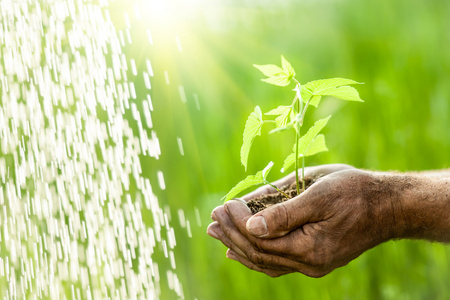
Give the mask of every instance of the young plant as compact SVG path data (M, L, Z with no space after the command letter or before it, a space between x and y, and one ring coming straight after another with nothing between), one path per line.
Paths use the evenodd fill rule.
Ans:
M320 152L327 151L324 134L318 134L325 127L331 116L319 120L303 134L303 124L306 112L310 106L317 107L323 96L332 96L342 100L364 102L360 98L358 91L350 85L361 84L353 80L341 78L335 78L312 81L302 85L295 77L295 71L289 62L281 55L281 67L274 65L253 65L266 76L262 81L279 86L288 86L293 82L295 95L290 105L283 105L271 110L264 115L269 116L275 116L275 120L263 120L262 110L257 106L247 119L243 135L243 144L240 151L241 161L247 171L247 163L251 147L256 136L261 135L261 129L264 124L274 124L275 128L268 133L274 133L288 130L293 131L293 151L285 160L281 171L284 172L295 164L295 173L297 194L305 190L304 170L305 166L305 157L311 156ZM263 170L248 176L234 187L230 191L224 198L230 200L243 191L252 186L265 184L269 184L289 198L286 194L270 183L266 178L273 165L272 161ZM299 184L299 175L300 161L301 159L302 185Z

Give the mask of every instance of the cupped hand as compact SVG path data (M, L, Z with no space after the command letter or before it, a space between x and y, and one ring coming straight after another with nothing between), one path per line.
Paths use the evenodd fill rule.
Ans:
M214 210L212 216L215 221L208 227L208 234L222 241L229 249L226 256L240 262L251 269L259 271L273 277L293 272L299 272L312 277L322 277L338 267L343 266L367 250L395 236L395 223L402 218L394 214L395 202L388 183L384 182L382 178L370 172L347 168L347 170L334 172L321 178L306 191L293 199L270 207L252 216L251 212L243 202L232 200Z
M307 167L304 169L305 177L309 176L314 178L323 176L339 171L350 169L354 169L354 167L346 164L327 164L323 165ZM241 199L248 201L261 195L266 194L276 193L277 191L271 185L265 185L244 196ZM295 171L288 175L273 183L273 184L279 188L283 187L283 186L292 184L295 180ZM298 176L301 176L300 171Z

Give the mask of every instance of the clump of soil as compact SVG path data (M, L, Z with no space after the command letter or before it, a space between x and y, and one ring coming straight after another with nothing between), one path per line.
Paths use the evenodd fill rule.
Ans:
M290 197L289 199L284 196L284 195L277 191L272 194L268 194L257 197L247 202L247 206L249 207L253 214L263 210L273 205L286 201L293 198L293 197L297 196L296 185L295 181L292 184L283 186L280 189ZM305 190L318 180L321 177L315 177L305 176ZM302 184L301 179L300 182L300 187Z

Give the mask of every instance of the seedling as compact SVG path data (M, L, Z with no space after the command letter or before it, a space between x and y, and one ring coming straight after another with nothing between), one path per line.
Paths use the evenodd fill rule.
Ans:
M274 65L253 65L266 76L262 81L275 85L284 87L294 83L295 96L290 105L277 107L264 114L268 116L276 116L274 120L263 120L262 110L257 106L247 119L243 135L243 144L240 152L241 162L246 170L251 147L256 136L261 135L261 129L264 124L274 124L275 128L268 133L274 133L289 130L294 132L293 148L292 152L285 160L281 171L284 172L295 164L296 189L298 195L305 190L304 170L306 157L328 150L325 141L324 135L319 133L325 127L331 116L319 120L302 135L304 118L307 110L311 106L317 107L323 96L332 96L342 100L364 102L360 98L358 91L350 85L361 84L353 80L341 78L335 78L312 81L302 85L295 77L295 71L289 62L281 55L281 67ZM224 197L225 201L230 200L243 191L252 186L265 184L269 184L288 198L288 196L268 181L267 176L274 165L271 161L263 170L248 176L231 189L229 193ZM301 159L302 185L299 184L299 171Z

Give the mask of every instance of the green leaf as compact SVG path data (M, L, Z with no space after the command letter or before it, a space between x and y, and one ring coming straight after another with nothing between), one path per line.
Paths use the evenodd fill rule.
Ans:
M340 99L350 101L356 101L363 102L359 95L358 91L353 87L347 85L354 84L362 84L351 79L339 78L332 78L330 79L325 79L313 81L308 83L304 85L302 91L306 97L313 96L309 104L317 107L321 99L321 96L333 96Z
M268 173L269 173L273 166L273 162L270 162L264 169L258 172L254 175L250 175L245 178L245 179L241 181L229 191L229 193L222 198L226 201L233 199L237 195L248 188L252 186L264 184L266 183L266 178Z
M311 91L303 86L302 87L300 91L301 96L303 100L303 101L307 101L311 96L312 98L312 94Z
M288 155L285 160L283 164L283 166L280 172L283 173L287 170L293 165L295 164L295 149L294 152Z
M350 79L340 78L328 78L330 79L325 79L317 80L309 82L302 86L310 90L313 95L324 95L328 90L333 89L337 87L353 84L362 84L360 83Z
M299 144L299 154L304 154L306 153L308 148L312 142L323 128L325 127L328 121L331 117L331 115L326 118L316 121L313 126L309 129L307 133L300 138L298 142Z
M326 95L329 96L333 96L340 99L350 101L354 101L363 102L363 101L360 97L358 92L354 87L348 86L342 86L328 92Z
M318 135L321 130L325 127L328 121L331 117L331 115L326 118L316 121L314 125L309 129L307 133L300 138L298 142L299 147L298 151L299 157L304 156L311 156L317 153L328 150L325 144L325 140L323 135ZM283 166L282 171L286 170L294 164L295 162L296 145L294 144L293 148L293 152L285 160Z
M258 65L254 64L253 66L262 72L265 76L269 77L276 76L282 74L286 75L283 69L277 66L272 64L262 65Z
M304 154L305 157L314 155L321 152L328 151L328 149L325 142L325 137L323 134L319 134L311 143L308 148Z
M270 64L266 65L258 65L254 64L254 66L264 74L267 78L262 79L262 81L275 85L280 86L287 86L295 75L295 71L292 67L290 63L282 56L281 57L282 66L281 68L275 65Z
M282 54L281 56L282 68L287 75L288 75L290 81L295 75L295 71L292 66L285 58Z
M300 153L299 151L299 155L298 158L302 157L302 156L306 157L311 156L324 151L328 151L328 149L325 142L325 138L323 134L320 134L311 142L305 153ZM285 160L281 172L283 172L290 168L291 166L295 164L295 144L294 146L293 153L290 154Z
M265 115L280 115L284 114L285 111L291 109L291 106L278 106L277 108L273 109L268 112L265 113Z
M293 111L292 106L278 106L278 107L264 114L267 115L276 115L278 116L275 120L277 128L284 127L288 122L289 118L292 114Z
M312 97L309 104L313 106L317 107L320 102L320 101L322 98L322 96L312 96Z
M291 78L287 75L284 73L279 74L281 75L273 76L268 78L260 79L263 81L267 83L279 86L285 86L289 85L290 81Z
M261 134L261 128L263 124L261 108L257 105L253 111L249 116L246 122L244 131L243 136L243 144L240 151L241 162L244 166L247 171L248 154L249 156L250 149L255 137Z
M311 91L306 87L303 87L301 90L301 95L303 100L304 98L304 101L310 101L309 104L313 106L317 107L322 97L323 96L317 95L313 95Z

